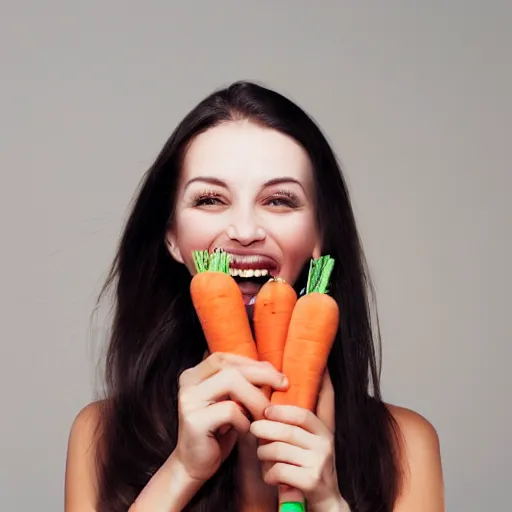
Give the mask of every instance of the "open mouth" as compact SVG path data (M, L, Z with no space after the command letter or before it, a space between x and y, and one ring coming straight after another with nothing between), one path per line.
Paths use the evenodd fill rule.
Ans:
M242 293L245 305L251 304L262 286L272 277L278 274L278 267L275 261L265 256L253 255L242 255L230 254L230 264L229 273L236 281Z

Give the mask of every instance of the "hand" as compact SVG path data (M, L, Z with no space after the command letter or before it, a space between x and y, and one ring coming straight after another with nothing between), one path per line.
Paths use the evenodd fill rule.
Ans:
M249 414L254 418L262 418L264 409L270 404L264 393L256 386L268 385L275 389L285 389L285 378L270 363L256 361L240 356L229 354L214 353L194 367L183 372L179 381L178 406L179 428L177 445L172 457L178 461L191 479L202 482L207 480L215 473L234 447L239 434L248 433L250 425Z
M273 485L289 486L302 491L307 501L308 512L327 512L349 510L339 491L334 453L334 395L330 378L326 372L320 393L316 412L318 416L308 410L292 406L270 406L265 411L265 418L252 423L250 431L258 438L267 442L258 447L258 456L262 463L263 477L266 483Z

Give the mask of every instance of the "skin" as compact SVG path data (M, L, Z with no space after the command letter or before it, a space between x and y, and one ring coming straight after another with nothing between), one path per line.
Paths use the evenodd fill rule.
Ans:
M292 406L272 406L258 387L266 384L274 389L286 389L287 382L270 364L224 354L206 354L203 362L181 374L178 400L180 427L176 449L140 494L130 511L179 511L214 473L237 442L240 454L238 471L241 483L242 511L276 509L276 485L289 485L305 493L310 512L347 512L349 508L339 492L334 463L333 437L334 423L334 394L328 374L324 378L316 413ZM192 250L219 247L266 255L277 263L280 277L293 284L308 258L321 256L321 246L315 219L313 176L307 154L295 141L277 132L246 121L237 121L220 125L198 136L187 150L177 195L174 221L166 236L170 254L194 273ZM439 443L435 430L427 420L411 410L389 406L402 432L404 445L400 461L404 474L404 484L394 512L444 512L444 493ZM79 413L71 429L66 472L66 512L93 512L96 480L92 458L93 430L98 421L99 404L91 404ZM250 422L237 401L253 416L264 419Z
M271 257L279 267L278 276L289 282L294 282L305 263L312 257L320 257L320 241L315 219L313 175L307 153L292 139L276 131L261 127L247 120L222 124L198 136L187 151L178 190L174 223L166 238L172 255L176 260L185 264L191 273L195 272L192 256L193 250L221 248L228 250L242 250Z

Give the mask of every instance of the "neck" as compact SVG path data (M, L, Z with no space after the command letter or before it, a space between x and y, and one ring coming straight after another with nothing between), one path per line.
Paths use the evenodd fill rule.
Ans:
M250 434L248 434L239 438L238 445L238 476L240 483L241 494L242 512L260 512L272 510L277 510L277 491L275 487L267 485L262 478L261 465L256 453L257 445L257 441L255 437Z

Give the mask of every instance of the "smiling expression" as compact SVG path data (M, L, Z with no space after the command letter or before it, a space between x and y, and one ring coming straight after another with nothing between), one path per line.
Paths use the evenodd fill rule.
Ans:
M186 151L177 191L173 221L167 235L167 241L172 256L178 261L185 264L191 273L196 273L191 251L221 248L234 255L232 265L235 275L242 276L240 286L246 300L257 292L257 286L249 283L255 273L275 275L291 283L295 282L305 263L312 257L320 257L320 241L316 223L315 196L312 168L307 153L295 140L275 130L245 120L227 122L207 130L196 137Z

